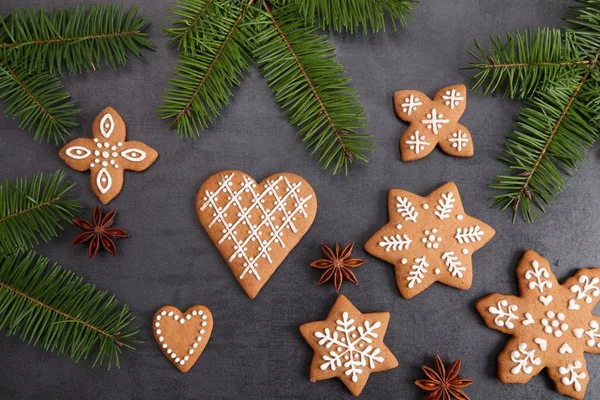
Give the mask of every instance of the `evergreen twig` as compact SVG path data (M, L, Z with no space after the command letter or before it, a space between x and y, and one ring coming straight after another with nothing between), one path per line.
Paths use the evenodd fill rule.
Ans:
M104 63L114 68L118 65L126 65L129 53L139 57L143 57L142 48L153 48L144 31L149 24L148 17L138 15L138 8L133 6L126 10L120 5L92 5L87 7L64 8L47 12L43 10L21 9L14 10L7 19L0 18L2 33L0 37L0 53L3 58L26 69L32 74L44 69L52 73L62 73L64 67L70 73L99 68Z
M362 29L363 33L385 31L386 22L391 23L394 31L398 25L405 26L412 10L418 0L381 0L377 1L369 0L289 0L287 1L298 5L301 15L309 21L315 21L317 26L321 29L331 29L339 32L346 31L353 33Z
M296 17L296 5L285 6L272 10L267 2L263 0L263 5L270 21L269 29L262 29L257 37L258 45L254 53L259 66L282 108L288 110L290 122L300 127L299 135L310 149L318 153L318 160L325 169L333 164L334 173L342 172L347 173L349 164L354 160L369 161L364 152L372 150L373 143L369 135L357 134L357 130L365 126L365 121L357 93L350 86L350 81L342 66L335 61L334 49L324 37L315 33L314 28L305 26Z
M202 32L202 38L197 40L197 50L182 52L174 77L170 81L173 88L167 90L163 100L163 104L159 109L163 118L171 119L181 137L196 138L200 130L208 127L214 120L221 109L227 105L232 94L230 87L239 84L244 73L250 69L252 60L250 50L246 47L248 40L252 33L249 29L249 22L245 20L249 5L242 1L233 1L226 7L200 8L198 20L194 22L197 26L195 33ZM181 43L191 39L184 36ZM175 40L180 36L174 36Z
M66 354L76 362L94 356L94 365L102 365L106 363L108 368L114 363L119 368L119 354L124 349L133 349L132 344L138 342L137 335L140 329L129 326L135 319L127 306L121 306L115 298L106 292L98 290L75 275L56 264L50 266L47 258L37 256L32 252L10 256L0 256L0 329L6 329L8 335L17 335L25 342L59 354Z
M504 147L505 153L501 158L508 166L508 170L497 177L490 186L502 192L492 197L494 206L502 210L512 207L514 223L519 212L525 221L532 222L537 217L536 209L543 211L560 193L566 185L563 175L573 173L587 150L600 136L600 77L598 73L598 60L600 56L600 0L578 0L579 6L572 8L572 17L564 30L540 30L535 34L518 34L516 39L509 35L506 43L492 39L492 49L488 53L476 42L480 54L475 62L469 67L479 71L474 76L476 88L483 87L485 94L502 90L510 98L524 98L526 102Z
M64 173L58 171L46 177L41 174L35 176L30 179L24 178L6 182L0 185L0 256L28 250L40 241L46 242L57 235L64 224L69 222L74 213L78 212L82 208L76 201L68 198L69 191L74 184L64 181Z
M15 118L20 119L20 128L33 131L35 140L42 140L51 141L57 144L65 141L65 137L69 135L69 130L78 125L75 118L79 111L75 103L69 99L69 94L65 92L62 83L54 76L46 72L40 72L36 74L29 74L24 67L12 67L5 61L0 60L0 101L5 102L5 112Z
M299 135L324 168L332 167L334 173L347 173L352 160L368 161L367 153L375 149L370 135L357 133L365 124L364 111L344 69L335 59L334 49L324 37L316 33L317 26L339 30L379 31L388 23L404 25L416 0L317 0L175 0L173 7L173 27L164 30L180 50L179 62L159 110L163 118L171 119L180 136L195 138L213 122L232 96L231 88L239 84L244 74L250 69L253 57L266 78L281 108L287 112L290 123L299 127Z

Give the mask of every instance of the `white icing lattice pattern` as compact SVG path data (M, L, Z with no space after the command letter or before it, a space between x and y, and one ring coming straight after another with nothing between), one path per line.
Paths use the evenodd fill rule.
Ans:
M302 182L291 182L286 176L280 176L274 180L266 181L261 191L256 190L257 184L250 178L245 176L239 187L234 187L233 177L235 173L222 177L217 190L213 191L206 190L200 212L211 208L213 219L208 223L209 228L218 223L222 226L222 235L218 241L219 245L229 240L233 242L233 253L227 258L230 263L237 258L242 260L243 270L239 276L241 280L248 274L260 281L259 262L265 261L272 264L271 253L274 247L286 248L284 237L286 231L297 233L295 222L299 217L308 218L307 212L308 202L312 199L312 195L300 196Z
M359 375L363 374L365 368L374 369L378 363L382 363L385 359L380 355L381 350L371 345L374 339L378 338L377 330L382 326L381 322L377 321L372 324L368 321L364 321L363 325L356 325L354 319L350 318L348 312L342 312L342 320L336 320L336 326L334 331L326 327L322 332L318 331L314 334L317 339L319 339L318 344L329 350L328 353L322 356L323 363L319 366L321 370L328 370L335 371L339 368L343 369L345 375L351 377L352 382L358 382Z

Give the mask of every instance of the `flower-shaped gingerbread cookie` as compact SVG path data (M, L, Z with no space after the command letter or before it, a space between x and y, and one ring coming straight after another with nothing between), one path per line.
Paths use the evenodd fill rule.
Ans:
M389 222L369 239L365 245L365 250L376 257L394 265L397 284L401 295L408 299L415 296L437 281L456 288L465 290L470 288L472 281L472 253L484 246L496 233L490 226L468 215L464 211L458 190L454 183L449 182L424 197L399 189L389 190L388 198Z
M300 326L300 331L302 335L314 351L310 373L310 381L316 381L338 377L348 388L353 395L358 396L364 388L371 373L388 370L398 366L398 361L382 340L386 332L390 316L388 312L362 313L344 296L340 294L325 320L306 323Z
M589 379L584 352L600 353L600 317L591 313L600 299L600 268L582 269L569 278L561 286L553 274L548 261L532 250L528 250L523 255L516 271L520 293L519 297L494 293L477 301L476 307L488 327L513 336L498 357L498 378L505 383L525 383L545 368L555 385L556 391L576 399L583 399Z
M78 171L91 170L90 180L92 189L102 203L107 204L118 195L122 188L125 170L142 171L154 163L158 156L157 151L143 143L138 141L126 141L126 126L120 115L112 107L107 107L96 118L92 127L93 139L79 138L72 141L63 147L59 153L60 157L72 168Z
M437 92L433 100L429 99L425 94L415 90L402 90L394 93L394 106L397 116L410 124L408 128L404 133L400 141L401 156L403 161L412 161L420 159L428 155L438 145L444 152L457 157L469 157L473 155L473 145L470 131L458 122L466 108L467 89L465 85L460 84L445 87Z

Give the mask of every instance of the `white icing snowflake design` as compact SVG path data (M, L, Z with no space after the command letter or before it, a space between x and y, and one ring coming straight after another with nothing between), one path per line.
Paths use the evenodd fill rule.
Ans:
M422 197L400 190L391 190L389 196L390 222L370 239L365 248L368 252L391 263L402 272L397 272L398 286L403 296L409 298L419 293L437 280L441 280L445 283L460 288L468 287L471 279L471 254L485 244L494 234L493 229L480 221L466 215L463 210L457 188L453 183L448 183L426 197ZM454 230L453 226L458 226L458 231ZM385 256L380 252L385 249Z
M409 139L404 142L409 145L409 148L415 152L417 154L418 154L424 150L426 146L430 146L430 142L426 142L426 138L424 135L420 135L419 131L415 131L415 133L411 135L410 135Z
M212 212L212 218L208 224L208 229L217 224L222 227L218 245L228 241L233 242L232 251L226 258L230 263L239 258L243 268L238 278L243 279L248 275L261 281L260 263L272 263L271 255L275 247L286 249L285 232L299 233L295 223L298 218L309 218L306 209L313 196L309 194L303 196L301 190L302 182L292 182L285 176L280 176L275 179L269 179L265 181L261 190L257 190L257 183L245 174L239 183L234 179L235 173L222 176L216 191L205 190L200 212Z
M550 377L555 383L558 392L579 399L583 399L589 378L585 363L584 352L600 353L600 318L592 313L595 305L600 301L600 291L597 286L600 282L600 268L581 270L566 280L562 285L558 283L547 261L530 249L523 256L517 268L517 274L521 293L519 297L505 295L496 293L479 300L476 307L489 327L513 336L499 357L499 373L505 383L525 383L534 375L547 367L551 372Z
M371 345L379 335L377 331L381 326L381 322L376 321L371 325L368 321L364 321L363 325L356 326L354 319L350 318L348 312L342 312L342 320L336 320L336 328L332 331L328 328L324 328L323 332L318 331L314 334L319 340L318 344L330 350L327 354L322 356L323 362L320 366L321 370L329 369L333 371L339 368L343 368L345 376L350 376L353 382L357 382L364 368L374 369L377 363L382 363L385 359L380 356L381 350Z
M431 112L426 115L426 118L421 121L422 123L436 135L439 133L439 129L441 129L444 124L449 124L450 120L446 118L445 119L443 114L437 112L436 108L432 108Z
M441 99L445 100L445 105L450 107L452 110L460 104L460 102L465 100L465 98L456 89L452 89L450 90L446 90L444 94Z
M457 151L461 152L466 146L469 141L468 135L467 135L459 129L457 132L452 133L450 138L448 139L451 144L451 146L457 150Z

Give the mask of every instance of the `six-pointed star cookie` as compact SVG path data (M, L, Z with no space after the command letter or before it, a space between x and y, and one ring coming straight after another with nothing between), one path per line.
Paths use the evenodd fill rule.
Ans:
M154 163L158 156L157 151L143 143L138 141L126 141L126 126L120 115L112 107L107 107L96 118L92 127L93 139L79 138L72 141L63 147L59 153L60 157L72 168L78 171L91 170L90 180L92 189L102 203L107 204L118 195L122 188L125 170L142 171Z
M465 290L470 288L472 281L472 254L487 243L496 232L488 225L468 215L464 211L456 184L449 182L434 191L425 198L400 189L389 190L388 199L389 222L369 239L365 245L365 250L376 257L394 265L397 284L401 295L408 299L418 294L437 281L456 288Z
M600 299L600 268L581 269L560 285L552 272L548 261L532 250L527 250L516 268L520 297L495 293L481 299L477 302L476 307L488 327L513 336L498 357L498 378L505 383L525 383L546 367L558 393L583 400L589 379L584 352L600 354L600 317L591 313Z
M306 323L300 326L300 331L302 335L314 351L310 372L310 381L316 381L338 377L348 388L353 395L358 396L364 388L371 373L384 371L397 367L399 363L383 341L389 321L389 312L362 313L344 296L340 294L325 320Z
M408 128L404 133L400 141L401 156L403 161L412 161L420 159L426 156L439 144L440 148L448 154L458 157L471 157L473 153L473 144L471 135L468 129L458 122L466 108L466 98L467 90L464 84L446 86L437 93L432 101L424 94L415 90L402 90L394 93L394 105L397 116L410 124Z

